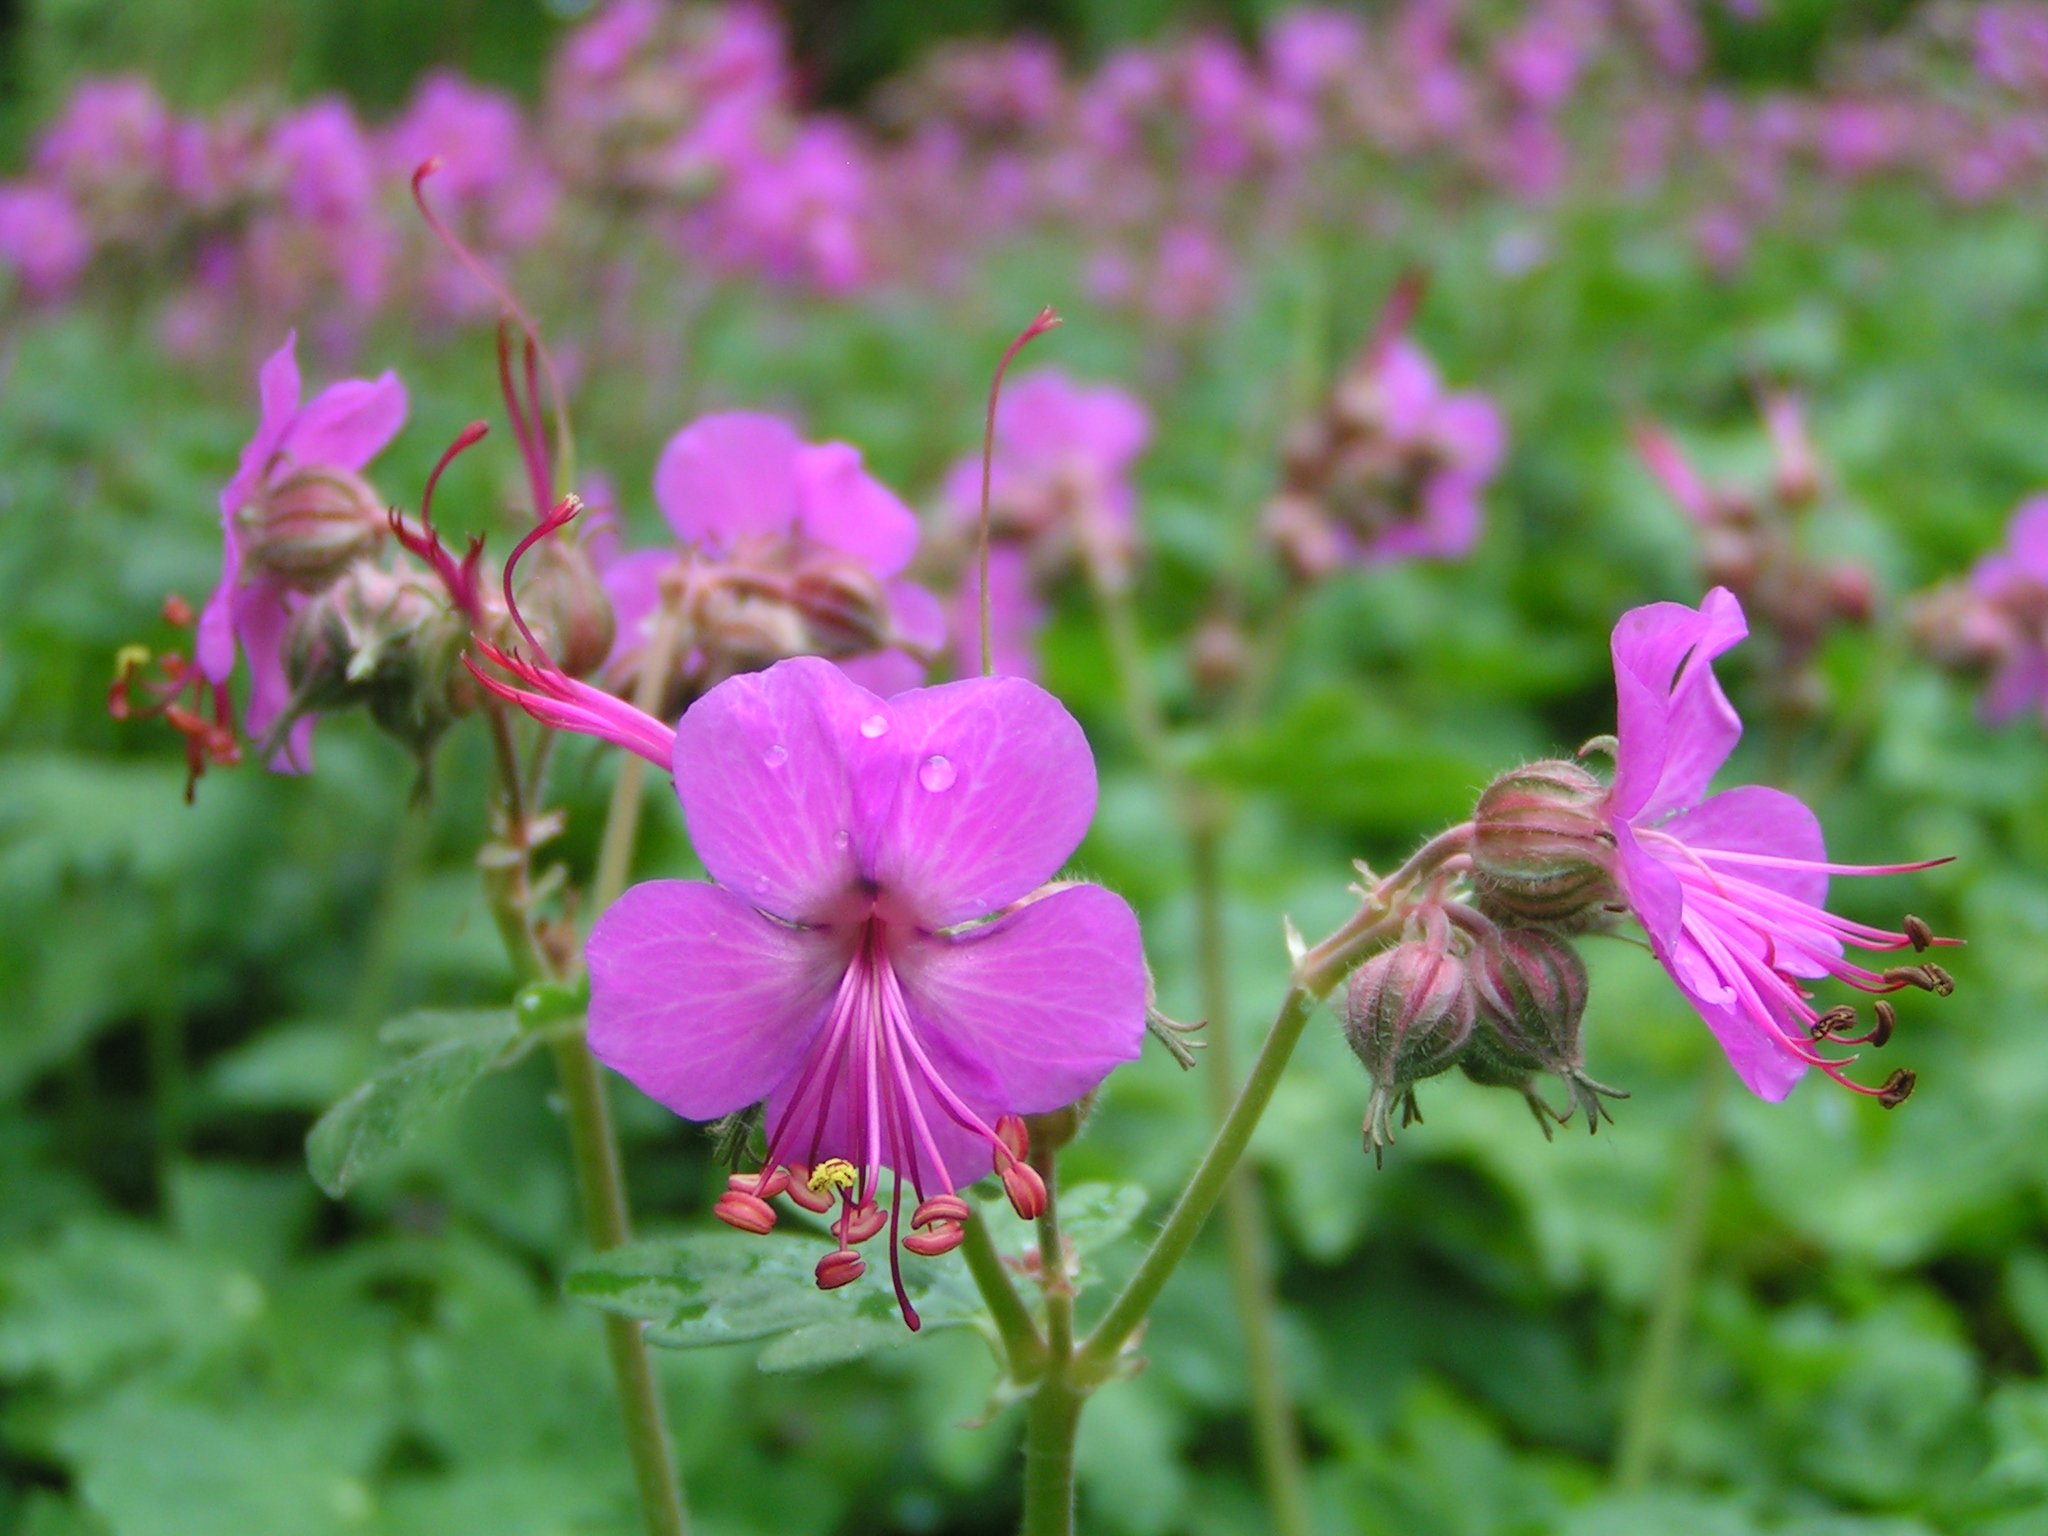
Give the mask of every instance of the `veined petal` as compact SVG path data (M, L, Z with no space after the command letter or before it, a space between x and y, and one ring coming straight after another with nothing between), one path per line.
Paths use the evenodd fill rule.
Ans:
M1020 677L971 678L895 698L896 733L907 756L891 811L879 825L869 865L885 896L924 928L939 929L994 912L1023 898L1052 877L1080 842L1094 813L1097 778L1091 751L1079 724L1051 694Z
M1714 588L1696 611L1676 603L1653 603L1627 612L1614 629L1612 649L1617 686L1618 759L1611 803L1619 819L1653 818L1698 800L1740 736L1741 723L1713 676L1711 661L1746 636L1746 623L1737 599L1724 588Z
M676 728L675 781L693 846L714 879L766 911L791 922L830 922L848 898L861 894L862 854L887 810L869 799L892 795L902 775L901 733L894 730L892 708L820 658L800 657L723 681L692 705Z
M266 583L237 588L231 600L234 630L247 663L249 682L248 702L243 716L243 731L253 741L266 736L290 704L292 691L284 660L284 640L292 615L292 598ZM274 757L270 766L281 773L310 771L309 721L297 722L291 738Z
M297 464L331 466L353 471L360 469L385 448L405 423L408 407L407 393L395 373L388 371L376 380L346 380L324 389L294 418L280 446Z
M702 882L654 881L632 887L598 920L586 949L591 985L588 1040L592 1054L654 1099L689 1120L711 1120L763 1099L790 1073L826 1016L846 962L842 939L827 932L790 927L773 921L730 892Z
M779 418L761 413L734 412L704 416L672 437L663 450L654 475L654 498L679 538L721 551L746 538L787 534L795 522L797 501L796 462L801 443L794 429Z
M1662 824L1657 830L1708 856L1715 850L1764 854L1788 860L1825 864L1827 858L1822 831L1814 813L1801 801L1786 792L1764 786L1743 786L1720 793ZM1825 870L1810 870L1771 865L1743 864L1737 872L1741 878L1818 908L1825 904L1829 881Z
M855 557L875 576L887 579L905 569L915 551L919 532L915 514L890 490L865 470L859 450L848 444L835 442L802 447L797 455L796 470L798 521L806 536L820 545Z
M1001 1088L997 1112L1042 1113L1070 1105L1098 1085L1111 1069L1138 1056L1146 1028L1147 978L1137 918L1121 898L1098 886L1083 884L1055 891L983 927L950 936L912 933L893 955L913 1018L934 1061L950 1077L972 1065Z

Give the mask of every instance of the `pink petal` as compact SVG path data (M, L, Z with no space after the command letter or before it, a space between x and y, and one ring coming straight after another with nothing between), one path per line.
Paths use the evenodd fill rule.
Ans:
M258 374L260 410L258 429L244 449L235 475L223 491L220 502L223 518L230 518L254 496L297 411L302 385L295 357L296 331L289 333L284 344L262 366Z
M924 685L928 668L906 652L892 649L839 659L835 663L846 676L860 687L881 698L887 698Z
M1450 454L1459 469L1476 480L1486 480L1497 468L1506 448L1506 428L1498 409L1488 397L1475 393L1460 393L1443 398L1435 413L1434 431L1439 442Z
M865 471L859 449L837 442L801 448L796 465L798 519L803 530L814 542L856 557L877 577L895 576L909 563L918 542L917 518L894 493Z
M723 681L692 705L676 728L675 779L692 845L715 880L767 912L792 922L828 923L861 891L863 851L903 773L901 740L889 704L852 682L831 662L803 656Z
M1137 919L1123 899L1096 885L1075 885L1055 891L990 924L952 936L912 935L895 958L920 1037L949 1081L969 1063L1000 1086L999 1112L1042 1113L1070 1105L1098 1085L1113 1067L1138 1057L1145 1030L1147 975Z
M1616 816L1626 819L1653 818L1698 800L1740 736L1741 723L1712 674L1711 662L1748 633L1739 602L1725 588L1714 588L1696 611L1676 603L1653 603L1627 612L1616 626L1611 644L1616 675L1619 752L1611 802Z
M1424 435L1439 406L1440 384L1434 363L1416 346L1405 338L1389 342L1379 364L1378 379L1387 436L1404 443Z
M871 858L874 875L890 900L906 905L918 925L937 929L986 915L1023 898L1052 877L1081 841L1096 806L1096 773L1088 743L1078 723L1051 694L1022 678L974 678L904 695L894 700L897 733L907 757L893 812L880 828Z
M601 567L600 580L614 613L614 643L611 660L630 655L648 640L652 620L661 603L661 582L664 575L679 564L679 556L673 549L640 551L618 555Z
M352 471L360 469L386 447L405 422L408 406L406 391L394 372L387 372L377 379L341 381L322 391L295 417L280 447L303 465L328 465Z
M1783 1099L1805 1070L1742 1005L1738 995L1720 979L1712 961L1685 929L1684 889L1677 875L1639 844L1632 830L1624 823L1614 828L1617 844L1617 871L1624 894L1649 939L1654 954L1699 1016L1706 1022L1746 1088L1770 1102Z
M885 1126L877 1141L880 1167L909 1176L915 1167L917 1189L925 1196L954 1192L992 1173L994 1149L986 1136L962 1127L920 1073L900 1078L885 1065L878 1103L904 1104L903 1083L908 1082L925 1135L918 1136L913 1125L901 1126L893 1137ZM809 1061L797 1062L767 1100L764 1124L782 1160L813 1164L837 1156L864 1168L869 1164L869 1142L865 1134L865 1082L860 1065L845 1064L829 1098L820 1103L816 1072L799 1121L785 1128L784 1122L799 1085L809 1071ZM949 1065L946 1085L956 1100L989 1127L1002 1112L1000 1085L972 1070ZM933 1166L933 1151L944 1170ZM830 1072L830 1064L821 1064L819 1072ZM929 1052L929 1037L920 1040Z
M1719 850L1763 854L1790 860L1824 864L1827 860L1822 831L1815 814L1795 796L1766 786L1743 786L1717 794L1692 809L1661 824L1659 830L1704 853ZM1817 908L1825 904L1829 882L1826 871L1743 864L1739 876Z
M2048 497L2036 496L2029 499L2018 508L2008 528L2007 545L2014 566L2034 581L2048 583Z
M940 599L926 588L915 583L904 581L891 584L889 591L890 616L895 636L900 643L934 654L944 646L946 639L946 614Z
M705 416L671 437L657 465L653 487L658 506L681 539L723 551L744 538L786 535L796 519L798 435L786 422L767 414L735 412Z
M775 923L730 892L701 882L653 881L632 887L598 920L585 949L591 982L588 1039L592 1054L652 1098L689 1120L709 1121L763 1099L786 1077L826 1017L846 959L834 935Z

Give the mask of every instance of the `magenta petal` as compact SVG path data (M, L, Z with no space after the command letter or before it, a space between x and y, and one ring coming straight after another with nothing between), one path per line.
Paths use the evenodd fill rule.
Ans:
M295 330L259 370L260 417L257 431L244 448L237 470L219 500L224 518L230 518L254 496L297 411L302 382L295 357Z
M1439 408L1440 384L1435 366L1419 348L1406 339L1397 339L1388 344L1377 371L1386 434L1399 443L1418 439L1427 431Z
M806 1059L791 1061L789 1073L766 1100L765 1127L781 1160L812 1164L837 1156L864 1168L870 1165L870 1145L879 1152L878 1167L916 1177L917 1187L925 1197L959 1190L991 1174L995 1150L986 1135L962 1126L922 1076L914 1078L910 1090L925 1134L918 1136L914 1125L901 1126L895 1135L885 1125L873 1144L865 1137L864 1086L853 1078L859 1067L843 1067L831 1097L821 1103L814 1085L833 1069L822 1061L814 1072ZM986 1075L947 1064L946 1086L956 1100L989 1127L1003 1111L1001 1087ZM805 1097L800 1120L784 1125L797 1090L808 1074L814 1086Z
M796 473L798 517L802 529L814 542L855 557L879 578L897 575L909 562L916 549L919 529L915 515L889 489L865 471L859 451L850 445L838 442L803 447L797 456Z
M719 684L692 705L676 728L675 780L693 846L715 880L770 913L794 922L830 922L860 886L867 831L885 812L867 797L892 795L901 773L901 754L889 704L850 681L836 666L817 657L781 661L764 672L740 675Z
M234 669L236 650L234 624L234 600L240 577L239 542L234 536L230 517L224 537L222 574L197 623L195 642L195 658L202 673L214 684L225 684Z
M1480 481L1493 475L1506 449L1506 430L1500 412L1490 399L1478 393L1460 393L1444 398L1435 415L1434 428L1437 439L1462 471Z
M1714 588L1696 611L1676 603L1654 603L1626 612L1614 630L1612 647L1617 686L1618 758L1611 805L1619 818L1653 817L1697 800L1740 736L1740 722L1712 674L1711 661L1748 633L1738 600L1724 588Z
M1145 1033L1147 977L1137 919L1123 899L1096 885L1076 885L1053 892L992 923L954 936L914 935L895 956L914 1021L942 1074L971 1065L1001 1085L1001 1111L1040 1114L1071 1104L1098 1085L1114 1066L1137 1058Z
M679 564L679 556L673 549L640 551L618 555L603 566L599 578L612 607L614 618L614 643L611 660L630 655L648 640L654 618L661 605L661 584L665 574Z
M1824 863L1827 857L1821 828L1813 812L1795 796L1766 786L1742 786L1714 796L1696 807L1661 824L1658 830L1707 855L1717 850L1766 855L1791 860ZM1728 866L1742 878L1818 908L1825 903L1829 881L1826 871L1746 864Z
M871 865L880 886L926 928L941 928L986 915L1023 898L1052 877L1081 841L1095 810L1096 776L1092 754L1080 726L1052 694L1019 677L971 678L905 695L894 701L903 749L910 755L892 813L880 828Z
M298 464L333 466L352 471L359 470L387 446L404 424L408 408L407 393L395 373L388 371L376 380L346 380L323 390L295 417L280 446Z
M2009 524L2007 542L2013 565L2035 582L2048 583L2048 497L2035 496L2022 503Z
M838 659L835 663L848 678L860 687L879 697L886 698L921 686L926 682L927 667L907 652L891 649Z
M628 889L597 922L586 948L591 987L588 1040L592 1054L652 1098L689 1120L711 1120L763 1099L786 1076L826 1017L846 959L833 935L776 923L728 891L700 882L654 881Z
M1768 1102L1782 1101L1805 1074L1806 1064L1786 1050L1764 1027L1748 1014L1730 990L1716 985L1712 991L1696 986L1688 977L1706 965L1702 957L1695 966L1667 964L1683 993L1716 1038L1732 1068L1749 1091Z
M734 412L705 416L671 437L655 469L654 490L657 504L680 539L723 551L745 538L783 535L790 531L796 516L796 463L801 441L788 423L767 414Z

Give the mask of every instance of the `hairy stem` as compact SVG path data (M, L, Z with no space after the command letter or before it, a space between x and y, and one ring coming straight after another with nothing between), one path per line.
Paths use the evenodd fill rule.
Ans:
M1075 1531L1075 1455L1080 1414L1085 1398L1062 1366L1053 1366L1028 1399L1026 1413L1023 1517L1020 1536L1072 1536Z
M1639 1491L1647 1486L1661 1456L1704 1246L1705 1222L1720 1164L1720 1115L1728 1073L1717 1055L1703 1079L1693 1124L1681 1152L1663 1276L1655 1294L1624 1412L1613 1468L1614 1483L1624 1491Z
M1224 1191L1225 1236L1236 1308L1243 1334L1255 1451L1273 1530L1280 1536L1308 1536L1311 1527L1296 1420L1280 1369L1274 1324L1275 1302L1265 1240L1265 1224L1258 1186L1245 1168L1229 1174ZM1190 847L1206 1048L1204 1065L1212 1115L1219 1130L1229 1119L1236 1073L1232 1058L1227 943L1220 864L1221 810L1216 808L1191 818Z

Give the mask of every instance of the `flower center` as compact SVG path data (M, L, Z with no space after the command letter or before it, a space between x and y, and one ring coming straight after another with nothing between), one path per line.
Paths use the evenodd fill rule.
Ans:
M948 1084L921 1040L888 950L888 926L879 915L864 918L829 1013L799 1073L794 1090L766 1128L767 1155L758 1173L733 1175L715 1213L739 1229L762 1234L773 1227L777 1214L767 1202L780 1193L817 1215L841 1208L829 1227L838 1244L817 1266L817 1284L827 1290L851 1282L866 1269L855 1247L889 1228L892 1283L905 1321L914 1330L920 1325L901 1278L900 1250L931 1257L958 1246L972 1208L954 1192L976 1175L949 1167L935 1130L941 1116L988 1146L991 1166L1020 1216L1032 1219L1045 1206L1044 1182L1025 1160L1029 1147L1020 1118L1004 1114L992 1127ZM910 1235L901 1234L905 1190L914 1197ZM884 1169L893 1175L886 1216L879 1202Z

